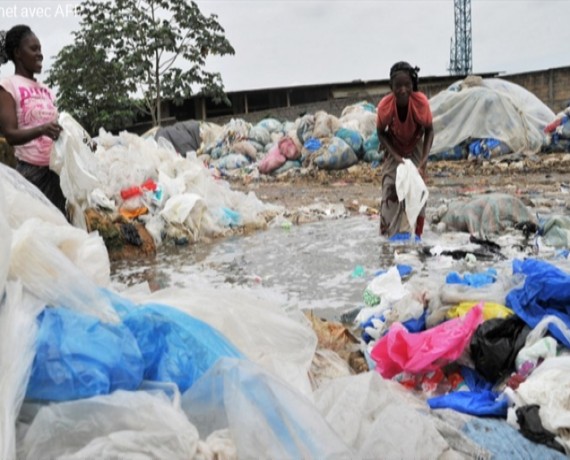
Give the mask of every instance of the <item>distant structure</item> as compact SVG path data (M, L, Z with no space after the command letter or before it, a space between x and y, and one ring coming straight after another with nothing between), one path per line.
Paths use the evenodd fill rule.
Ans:
M465 76L472 73L472 37L471 14L471 0L454 0L455 37L451 39L450 60L449 71L451 75L460 75Z

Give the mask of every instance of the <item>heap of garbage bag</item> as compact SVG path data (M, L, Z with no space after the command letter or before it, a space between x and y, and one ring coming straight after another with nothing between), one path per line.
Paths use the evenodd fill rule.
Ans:
M267 118L253 125L241 119L233 119L223 127L209 123L203 125L202 132L203 142L198 154L205 162L231 175L237 171L275 175L312 166L326 170L346 169L361 160L376 165L382 160L385 153L377 138L375 106L366 101L345 107L339 118L323 111L304 115L293 121L282 122L273 118ZM517 84L505 80L492 78L487 79L471 76L452 85L431 98L430 105L433 113L435 137L430 156L431 160L448 160L471 159L486 160L512 153L536 153L547 150L552 140L543 130L555 117L554 113L533 94Z

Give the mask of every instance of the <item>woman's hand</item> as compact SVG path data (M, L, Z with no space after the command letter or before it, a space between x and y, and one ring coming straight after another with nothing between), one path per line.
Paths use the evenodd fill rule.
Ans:
M56 140L58 139L60 134L63 129L57 122L50 122L43 125L42 126L42 135L46 136L55 141Z

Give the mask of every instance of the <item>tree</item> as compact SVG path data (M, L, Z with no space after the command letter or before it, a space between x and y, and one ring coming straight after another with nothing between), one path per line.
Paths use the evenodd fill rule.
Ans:
M204 16L195 3L184 0L88 0L83 2L78 10L81 19L79 31L74 33L75 43L64 48L58 54L50 75L51 81L57 85L62 95L58 102L63 109L71 112L80 111L103 125L117 122L133 114L133 103L140 110L150 115L154 126L161 123L161 102L167 98L178 104L193 94L196 88L217 102L224 101L229 104L220 74L206 71L204 67L208 55L223 55L234 54L234 50L224 35L224 30L218 22L216 15ZM185 61L185 66L175 67L177 61Z
M78 41L73 45L66 46L59 53L51 69L47 83L58 87L58 105L60 109L69 112L85 129L93 134L101 127L109 131L115 131L133 122L140 111L137 104L129 95L130 91L123 73L124 69L116 63L109 61L104 50L94 48L87 42Z

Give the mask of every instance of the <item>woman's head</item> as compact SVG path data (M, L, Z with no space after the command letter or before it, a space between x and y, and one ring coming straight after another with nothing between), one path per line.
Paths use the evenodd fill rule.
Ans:
M412 67L409 63L401 61L393 65L390 70L390 86L396 97L398 103L407 104L410 94L414 91L418 91L418 75L419 67Z
M0 64L10 61L14 62L17 72L19 67L27 72L33 73L37 73L41 72L43 57L39 40L28 25L16 25L6 32L0 33Z

